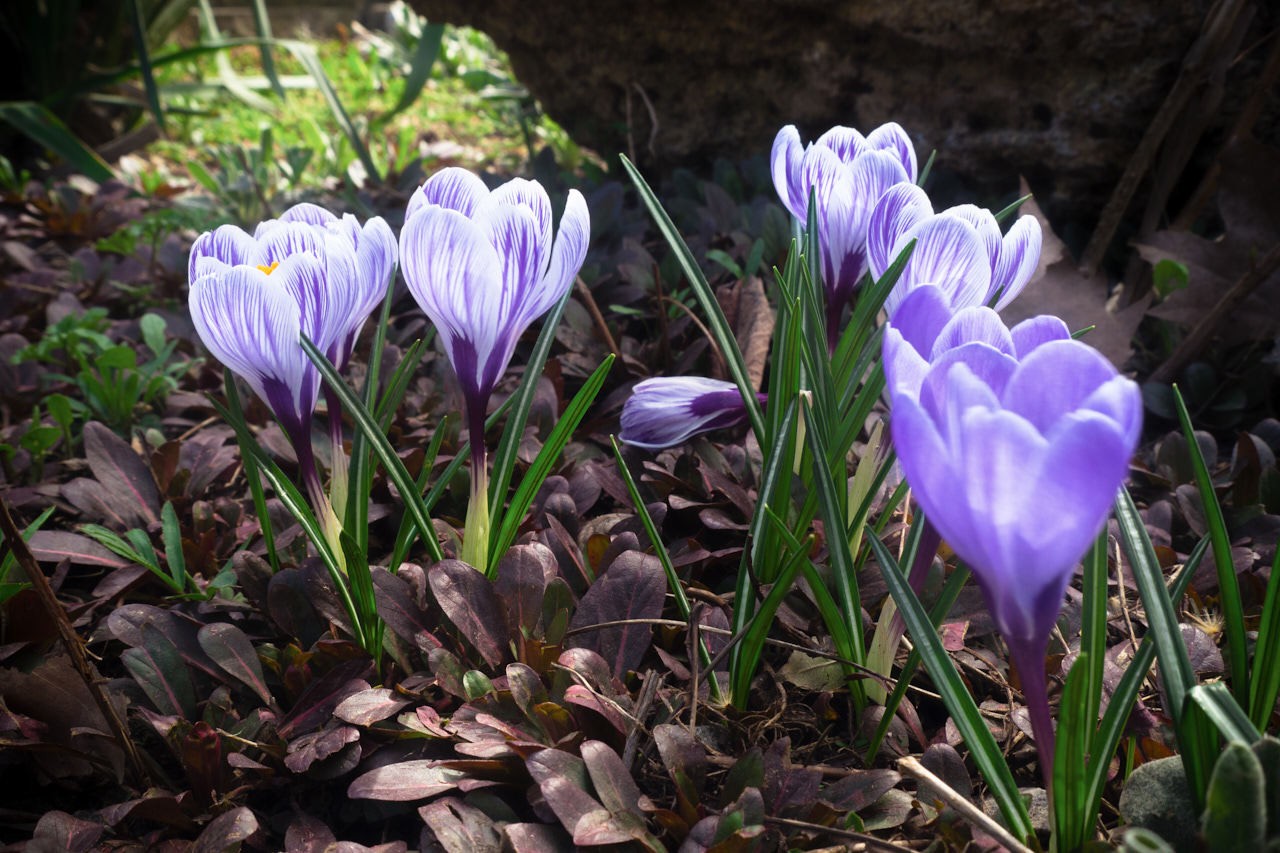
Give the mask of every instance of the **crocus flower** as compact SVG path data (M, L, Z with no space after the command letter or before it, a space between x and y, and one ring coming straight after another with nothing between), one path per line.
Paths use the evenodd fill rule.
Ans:
M747 422L747 412L740 392L735 383L700 377L658 377L642 381L634 387L632 395L623 406L620 437L623 442L647 449L662 449L683 443L695 435L716 429L732 427Z
M1032 216L1020 216L1003 236L992 212L972 205L960 205L935 214L925 191L911 184L898 184L885 191L871 212L866 241L866 251L872 275L879 278L912 238L917 244L895 287L884 303L885 312L892 318L906 295L921 285L932 284L945 287L955 308L993 303L997 311L1007 305L1021 292L1036 269L1043 241L1039 222Z
M1053 737L1044 678L1044 653L1075 565L1102 528L1140 435L1142 406L1139 389L1096 350L1069 337L1059 319L1040 317L1007 329L992 309L974 306L954 312L940 289L923 287L908 295L884 333L884 361L891 402L892 434L902 469L929 521L972 570L994 619L1020 672L1045 778L1051 778Z
M319 374L300 348L299 335L305 333L340 370L347 363L360 328L385 293L395 263L396 245L391 230L380 217L371 218L362 228L349 213L340 218L314 204L298 204L277 219L260 222L252 236L235 225L225 225L199 236L193 245L189 261L190 306L195 326L207 348L222 362L243 378L276 414L297 452L305 483L315 503L322 494L310 439L310 423L320 384ZM336 502L345 501L345 458L342 453L340 414L335 400L329 399L330 421L335 446L334 467Z
M431 177L411 196L400 238L400 255L406 281L416 301L432 321L461 384L471 436L473 476L463 559L480 569L486 568L488 532L487 479L483 428L488 399L509 363L521 333L563 297L581 268L589 242L589 213L581 193L571 189L553 241L551 200L538 182L516 178L490 192L477 176L461 168L445 168Z
M867 268L865 249L870 214L882 194L895 184L914 181L918 174L915 153L907 133L897 124L890 121L865 136L852 128L837 126L824 133L815 143L803 148L796 127L788 125L778 132L773 145L771 160L773 183L784 205L803 228L807 221L810 192L814 193L826 302L828 344L832 351L839 336L841 318Z

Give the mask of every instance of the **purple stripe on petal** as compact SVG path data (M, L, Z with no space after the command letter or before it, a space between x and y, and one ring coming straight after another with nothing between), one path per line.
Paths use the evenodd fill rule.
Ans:
M898 256L900 239L903 234L925 218L933 214L932 206L925 191L911 183L899 183L886 190L874 206L868 223L867 242L867 255L872 275L878 280Z
M202 233L193 243L189 258L188 283L193 282L202 275L201 262L206 259L214 259L228 266L234 266L247 263L254 246L254 238L235 225L222 225L212 231Z
M545 190L537 181L515 178L494 189L485 203L477 212L474 218L481 218L485 209L490 205L517 206L526 210L533 218L536 224L536 242L545 251L550 247L552 240L552 211L550 201ZM539 275L545 270L545 266L538 269Z
M912 238L917 240L915 248L903 272L899 284L915 285L925 283L933 283L947 290L954 309L980 304L988 289L991 271L981 240L969 225L957 219L943 216L925 219L899 239L902 245Z
M467 170L457 167L448 167L432 175L410 198L406 212L406 222L423 206L433 205L456 211L470 218L479 206L488 197L489 192L480 178Z
M996 306L999 311L1019 295L1036 271L1041 251L1043 236L1039 221L1032 216L1023 216L1018 218L1003 239L998 260L993 271L990 297L998 292L1000 296Z
M867 150L866 140L860 132L853 128L842 126L834 126L819 137L814 144L831 150L843 163L850 165Z
M746 419L745 405L735 384L699 377L661 377L646 380L636 385L622 412L620 438L623 442L648 449L660 449L680 444L699 433L744 423Z
M887 122L870 133L866 139L869 149L892 151L902 166L909 181L914 183L918 176L915 150L906 131L897 122Z
M303 202L294 205L282 213L279 218L279 222L298 222L323 228L338 221L338 217L324 208L308 202Z
M273 263L279 263L291 255L308 254L323 261L325 249L325 233L301 222L292 223L278 223L273 227L259 233L253 252L247 262L256 266L269 266Z
M283 286L252 266L240 266L228 270L222 275L204 277L191 284L189 304L194 326L207 349L221 362L246 380L256 393L268 403L288 430L297 430L311 414L319 380L298 343L300 326L298 305ZM281 387L289 389L287 404L278 391Z
M1002 235L994 216L990 211L971 204L963 204L946 209L941 215L956 217L970 224L981 239L987 254L989 265L994 269L1000 255Z
M530 293L522 312L526 324L543 315L564 296L571 287L583 265L590 241L590 215L584 197L575 189L569 191L552 249L550 263L541 284Z
M503 317L499 310L504 301L502 264L486 233L477 225L458 212L440 207L424 207L405 223L400 236L400 255L403 272L412 295L437 328L443 345L464 386L486 394L493 389L483 387L483 368L494 351L505 352L508 359L515 345L507 331L510 318ZM465 339L476 356L464 372L455 355L455 346Z
M502 297L497 309L500 317L509 318L513 325L527 326L518 315L521 309L532 295L530 291L541 284L545 253L550 247L540 241L539 226L529 210L521 206L502 205L482 208L475 221L485 231L499 258L503 271Z

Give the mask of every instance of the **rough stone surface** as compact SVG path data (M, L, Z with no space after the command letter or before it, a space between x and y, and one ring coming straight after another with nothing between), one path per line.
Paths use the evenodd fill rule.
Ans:
M1197 816L1180 757L1174 756L1146 762L1135 769L1124 786L1119 802L1119 811L1126 824L1152 830L1180 852L1197 850L1196 839Z
M867 129L893 118L909 129L922 158L937 148L940 164L984 192L1014 192L1018 174L1025 174L1043 205L1069 214L1104 200L1174 79L1205 18L1211 0L1111 0L1068 4L1053 0L957 0L951 3L865 0L837 3L801 0L702 0L698 2L574 0L530 4L525 0L411 0L428 18L470 25L486 31L510 55L515 72L573 137L608 158L630 150L648 171L707 161L715 156L767 155L778 126L795 122L806 140L836 123Z

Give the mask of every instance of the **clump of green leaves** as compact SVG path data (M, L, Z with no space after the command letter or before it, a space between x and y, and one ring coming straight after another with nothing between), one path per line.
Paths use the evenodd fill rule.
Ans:
M45 402L69 448L74 436L74 425L90 419L100 419L118 433L126 433L137 423L155 419L151 410L178 386L178 380L191 365L187 360L174 360L177 339L167 339L165 321L158 314L145 314L139 321L142 343L151 356L141 361L138 352L131 344L114 342L106 333L110 325L105 308L92 308L82 314L69 314L48 328L41 340L22 349L15 357L16 363L33 362L52 369L43 378L48 385L69 384L79 392L76 396L52 395ZM40 421L33 416L33 425Z

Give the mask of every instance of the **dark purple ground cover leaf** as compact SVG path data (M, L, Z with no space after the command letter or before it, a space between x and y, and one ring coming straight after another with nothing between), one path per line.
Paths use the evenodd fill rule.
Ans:
M186 663L216 679L221 680L223 673L203 649L197 639L200 624L174 611L146 604L135 603L123 605L113 610L106 619L106 627L114 637L132 648L145 645L148 628L157 631L176 647Z
M394 691L384 688L371 688L347 697L334 710L334 716L353 725L368 726L392 716L411 703L410 700L398 695Z
M122 568L131 565L129 561L110 551L102 545L86 536L68 531L48 530L37 530L28 542L36 559L42 562L60 562L68 559L72 564L112 569Z
M514 853L570 853L574 849L571 837L558 827L545 824L527 823L507 824L503 829L505 837Z
M195 717L196 698L195 689L184 661L176 645L157 629L147 624L142 630L142 644L125 650L121 655L122 663L160 713L190 719Z
M93 848L101 836L104 828L101 822L81 820L63 811L53 810L42 815L37 823L30 843L25 849L42 853L54 853L54 851L67 851L67 853L86 853Z
M311 770L314 764L339 754L349 746L358 743L360 736L359 730L353 726L341 725L331 725L319 731L300 736L289 744L288 753L284 759L285 766L295 773L301 774ZM358 754L354 757L358 760Z
M191 815L183 805L190 800L190 792L185 792L177 797L154 788L143 797L114 804L102 809L100 814L107 825L114 827L126 820L148 821L172 827L183 832L189 832L195 825Z
M841 812L858 812L870 806L901 781L901 775L896 771L885 768L875 768L864 770L855 770L848 775L822 788L818 798Z
M399 802L406 802L427 798L456 788L459 781L467 777L466 771L446 766L435 760L408 760L394 763L368 771L352 781L347 790L347 797L354 799L368 799Z
M444 613L459 631L476 649L490 666L497 666L504 659L507 636L505 611L495 592L492 583L480 572L460 560L444 560L432 567L428 579L432 592Z
M267 705L273 704L271 693L266 683L261 664L249 638L240 628L228 623L214 623L205 626L198 631L197 639L201 647L219 667L238 681L248 687Z
M267 596L268 612L273 622L287 635L296 639L304 649L315 643L327 628L312 602L304 573L297 569L286 568L272 576L267 586Z
M683 801L680 806L694 807L699 803L706 780L707 768L706 750L686 727L670 724L661 724L654 727L652 735L663 764Z
M349 696L366 689L370 686L366 680L373 674L372 662L366 659L354 659L340 662L318 679L311 683L298 699L294 706L279 723L278 734L287 740L295 735L310 731L328 720L339 703Z
M572 630L624 620L656 619L661 616L664 602L666 581L660 562L654 556L635 551L628 551L618 556L582 597L570 623ZM628 624L575 633L570 641L571 645L596 651L609 663L614 675L620 678L639 665L651 643L652 627L646 624Z
M238 851L241 844L259 831L259 820L248 807L239 807L223 813L211 821L195 842L191 849L192 853L226 853L226 851Z
M159 521L160 496L150 469L129 444L104 425L93 420L83 427L85 453L91 470L105 491L103 498L130 527L144 527Z
M501 836L495 822L482 811L454 797L446 797L419 808L419 814L434 836L434 840L448 853L500 853L502 847Z
M433 619L419 603L419 599L409 581L401 574L394 574L381 567L372 567L371 574L378 613L393 633L416 647L419 634L430 634L437 626L438 619ZM402 567L402 572L408 567Z
M817 770L806 767L793 767L790 758L790 737L782 737L774 742L764 754L764 780L762 792L771 814L782 816L804 816L811 809L816 798L822 781L822 774Z
M556 557L549 548L540 544L512 546L498 563L494 585L497 593L506 606L510 636L519 637L522 631L532 633L538 622L548 579L556 574Z

